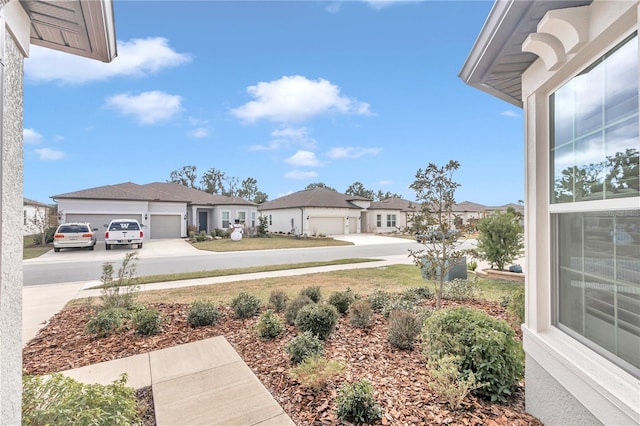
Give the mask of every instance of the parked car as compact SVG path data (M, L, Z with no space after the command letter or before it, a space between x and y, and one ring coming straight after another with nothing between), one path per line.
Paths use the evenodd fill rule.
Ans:
M139 222L134 219L114 219L109 224L105 233L105 249L110 250L113 245L135 245L139 248L143 248L143 231Z
M95 232L98 228L92 228L91 223L64 223L59 225L54 234L53 242L54 252L58 252L63 248L88 248L90 251L94 249L97 240Z

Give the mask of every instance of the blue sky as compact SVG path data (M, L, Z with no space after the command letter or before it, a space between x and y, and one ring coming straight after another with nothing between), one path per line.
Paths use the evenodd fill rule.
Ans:
M114 6L119 55L110 65L34 47L25 63L24 112L24 196L48 203L57 194L130 181L141 184L168 180L171 172L187 165L196 165L199 177L212 167L241 180L252 176L271 200L302 189L312 182L322 182L343 192L357 180L369 189L395 192L412 201L415 195L409 188L417 171L432 162L442 166L453 158L462 165L453 177L461 184L455 199L496 206L523 199L523 111L466 85L457 76L491 8L492 1L334 2L306 1L115 1Z

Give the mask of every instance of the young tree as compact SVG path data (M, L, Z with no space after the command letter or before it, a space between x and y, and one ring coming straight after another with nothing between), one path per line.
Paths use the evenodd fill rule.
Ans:
M521 254L524 247L522 226L520 224L514 209L510 208L503 212L496 211L496 212L478 221L477 226L479 233L477 241L477 251L481 259L489 261L492 269L495 265L498 270L503 270L505 265L518 258Z
M425 248L417 251L410 250L410 254L414 259L416 266L420 267L426 276L437 276L438 282L436 290L436 308L440 309L445 276L460 260L465 253L456 249L456 239L451 237L451 231L454 227L455 218L453 211L455 204L455 191L460 185L453 180L453 173L460 167L459 162L452 160L440 168L432 162L424 169L419 169L415 176L415 180L410 186L416 193L416 200L421 203L419 212L414 216L415 223L422 227L419 232L440 236L433 241L424 243Z
M46 239L47 230L51 227L51 218L47 209L37 206L35 211L32 217L28 219L32 226L36 231L34 239L34 244L39 245L46 245L47 242Z

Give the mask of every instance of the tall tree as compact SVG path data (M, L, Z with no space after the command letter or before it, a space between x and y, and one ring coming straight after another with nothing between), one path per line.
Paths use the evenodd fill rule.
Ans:
M259 204L264 202L268 200L268 195L258 189L257 182L256 178L248 177L242 181L241 186L237 192L237 196L241 197Z
M345 192L346 195L354 196L358 196L366 198L372 200L374 199L374 192L366 188L362 182L356 181L347 188Z
M215 168L210 168L201 178L201 189L206 192L213 194L226 195L225 193L226 191L225 182L227 178L225 173Z
M380 189L374 194L374 198L376 201L380 201L391 198L402 198L401 195L387 191L388 192L384 192Z
M329 189L336 192L338 191L336 189L325 184L321 182L317 182L319 183L311 183L307 185L304 189L306 190L318 188L324 188Z
M452 211L455 205L455 191L460 185L453 180L453 174L460 166L459 162L451 160L446 165L439 167L431 162L425 169L419 169L415 176L415 180L410 186L416 193L416 200L421 203L419 211L416 215L417 221L423 228L420 232L433 233L440 237L431 242L425 242L425 249L410 252L415 264L422 269L423 275L428 277L435 276L438 280L436 291L436 308L440 308L445 278L447 274L460 260L465 252L457 250L455 238L449 238L454 227L455 216Z
M170 173L170 177L169 182L180 184L192 188L197 188L196 183L197 175L197 171L196 166L191 165L187 166L183 166L181 169L175 170Z

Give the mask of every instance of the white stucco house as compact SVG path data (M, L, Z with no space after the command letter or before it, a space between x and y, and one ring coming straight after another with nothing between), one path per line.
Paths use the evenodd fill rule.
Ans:
M362 232L375 233L390 233L405 232L407 228L411 226L412 217L415 212L420 210L420 204L416 202L412 202L398 197L394 197L383 200L373 202L372 201L365 216L366 222Z
M0 232L0 417L2 424L12 425L21 423L22 328L21 323L22 308L23 172L23 97L24 61L32 44L106 62L113 60L116 55L116 41L112 2L108 0L66 0L63 6L57 2L0 0L0 89L2 101L0 105L0 141L2 145L2 154L0 158L0 198L2 221Z
M549 425L640 425L640 280L639 87L638 48L639 1L560 1L500 0L495 3L459 75L466 83L523 109L525 128L525 176L526 316L522 326L526 363L526 410Z
M330 235L338 235L362 232L364 220L366 229L366 211L372 200L357 196L350 196L325 188L315 188L300 191L260 204L258 210L260 215L268 218L268 228L269 232L311 236Z
M23 198L23 236L31 235L39 233L44 229L57 223L55 215L55 206L27 198Z
M257 204L242 198L212 194L175 183L159 182L141 185L130 182L103 186L52 196L58 205L58 222L88 222L100 231L105 229L110 220L117 218L136 219L144 226L145 238L154 239L187 237L189 228L208 233L215 229L228 229L237 220L248 228L255 228L257 220ZM98 240L104 240L104 233L98 232Z

